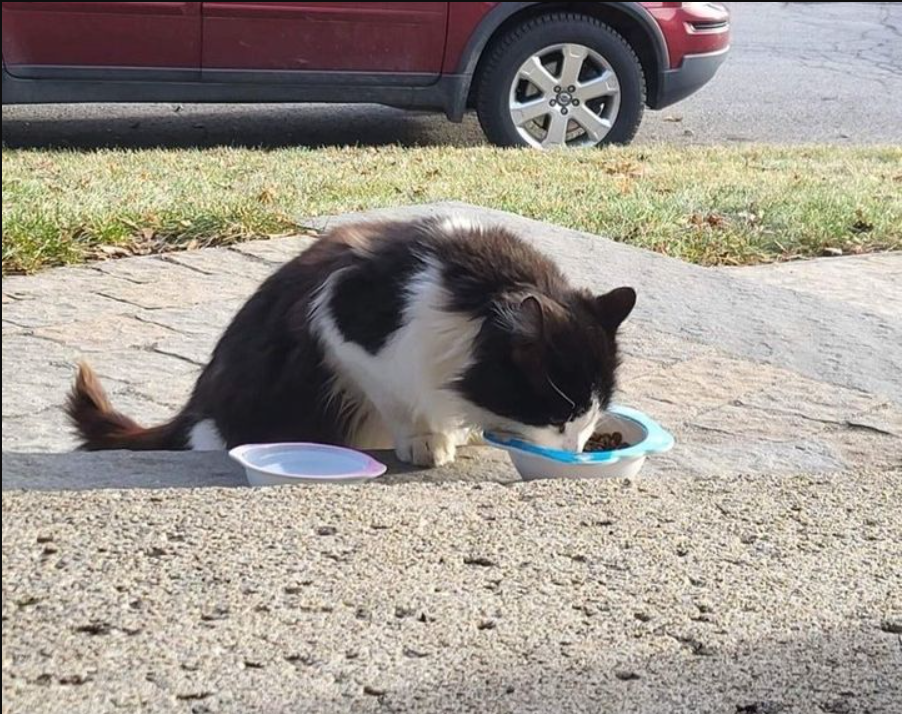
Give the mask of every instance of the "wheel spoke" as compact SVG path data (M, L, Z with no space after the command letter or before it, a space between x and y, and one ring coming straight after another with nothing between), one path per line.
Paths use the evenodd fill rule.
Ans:
M556 85L556 80L544 67L537 56L534 56L522 66L519 72L519 77L527 80L547 95L554 94L554 89Z
M583 105L575 108L572 115L573 120L584 129L591 140L596 143L600 142L607 134L610 130L612 126L612 122L599 116Z
M563 47L562 52L563 56L562 69L560 79L560 85L565 88L577 85L581 69L587 57L588 52L587 48L581 45L572 44L568 44Z
M574 96L582 101L600 97L612 96L620 92L620 88L619 83L615 74L609 70L605 70L603 74L596 78L577 86Z
M566 141L568 122L568 117L555 111L551 112L546 136L542 142L542 148L550 148L562 146L566 145Z
M522 103L513 103L510 108L511 118L516 126L522 126L549 113L550 109L548 102L545 98L541 98Z

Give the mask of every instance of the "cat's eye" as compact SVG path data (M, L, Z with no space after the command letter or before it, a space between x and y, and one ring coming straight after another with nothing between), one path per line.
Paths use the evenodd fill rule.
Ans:
M566 431L566 424L561 424L557 426L559 433L563 435Z

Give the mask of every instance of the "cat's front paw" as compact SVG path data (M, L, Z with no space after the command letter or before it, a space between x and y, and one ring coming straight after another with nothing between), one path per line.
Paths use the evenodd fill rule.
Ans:
M409 437L402 437L397 440L395 449L397 457L403 462L425 467L440 466L453 462L456 454L456 438L453 434L437 433L433 434L426 434Z

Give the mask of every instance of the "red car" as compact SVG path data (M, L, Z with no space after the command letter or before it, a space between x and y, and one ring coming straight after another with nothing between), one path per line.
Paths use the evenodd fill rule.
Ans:
M489 140L502 146L567 147L629 142L638 128L645 105L657 110L687 97L713 77L728 51L730 38L729 12L723 3L698 2L2 2L3 104L79 102L362 102L400 107L443 111L451 121L460 121L467 109L474 108Z

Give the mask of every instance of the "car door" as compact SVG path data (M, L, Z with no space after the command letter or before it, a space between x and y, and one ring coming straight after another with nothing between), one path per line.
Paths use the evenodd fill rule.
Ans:
M205 80L272 81L350 84L372 81L399 82L405 84L430 84L438 78L443 59L449 2L203 2L203 69Z
M11 75L24 78L99 79L186 79L199 77L201 53L201 34L200 2L2 2L2 43L4 64Z

